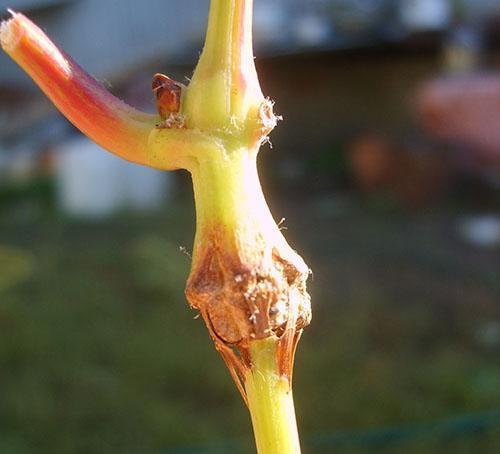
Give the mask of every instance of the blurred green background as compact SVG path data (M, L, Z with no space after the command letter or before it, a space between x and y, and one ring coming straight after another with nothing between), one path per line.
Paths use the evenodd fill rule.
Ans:
M179 247L190 244L193 230L193 208L187 203L170 205L162 215L143 217L120 216L105 222L62 222L58 218L23 224L2 222L0 242L10 246L1 249L2 271L0 317L1 452L159 452L234 452L252 452L250 421L243 404L202 323L186 305L183 290L190 259ZM273 211L290 218L289 238L303 253L315 272L310 285L314 306L314 321L305 333L298 352L294 384L298 417L304 440L304 452L362 452L376 448L386 452L472 452L495 452L500 445L499 412L449 431L435 426L440 419L500 408L500 369L499 282L493 268L496 258L456 247L441 219L413 218L362 211L353 200L350 214L339 216L320 203L299 199L294 203L281 202ZM403 425L431 424L406 436L399 433L369 437L369 430ZM194 449L174 451L175 446Z
M276 220L284 218L285 235L314 271L309 283L313 304L313 320L299 344L294 379L295 400L304 453L493 453L500 452L500 170L493 153L473 143L441 140L425 129L414 101L421 86L439 75L460 73L472 77L486 69L498 75L500 9L496 2L406 1L256 1L256 54L264 92L276 100L276 109L285 119L272 136L273 148L263 147L259 162L263 185ZM97 150L95 155L4 55L0 56L0 453L254 453L250 417L201 320L188 308L183 291L189 268L195 214L188 175L145 173ZM7 5L26 11L86 67L126 101L151 108L150 76L160 69L181 79L191 73L202 40L208 2L151 1L145 9L130 1L18 1Z

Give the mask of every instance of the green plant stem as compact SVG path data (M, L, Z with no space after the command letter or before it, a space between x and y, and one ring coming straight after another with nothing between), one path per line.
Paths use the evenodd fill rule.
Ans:
M277 338L268 338L260 340L253 341L250 347L252 367L246 378L245 385L258 453L263 454L295 454L300 453L300 447L291 387L288 379L279 374L276 351L277 347Z
M267 206L259 181L256 164L257 151L276 124L271 101L264 98L258 80L252 52L252 0L211 0L206 42L199 62L188 87L183 88L179 110L166 119L141 113L113 97L75 64L46 37L42 31L21 14L16 14L0 27L0 44L34 79L67 117L94 140L125 159L165 170L188 169L192 176L196 203L197 225L192 267L186 290L190 305L201 312L211 335L249 406L259 454L288 454L300 452L290 380L294 348L302 330L310 321L310 301L304 286L310 269L287 243ZM289 342L278 341L276 333L286 337Z
M253 0L211 0L206 39L204 48L184 98L183 109L188 123L200 129L216 131L236 125L244 129L249 111L258 107L264 99L259 84L253 57L252 42L252 10Z

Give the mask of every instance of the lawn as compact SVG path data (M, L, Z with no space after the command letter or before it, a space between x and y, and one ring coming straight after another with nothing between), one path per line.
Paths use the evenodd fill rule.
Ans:
M147 216L124 215L102 222L80 222L45 216L15 221L2 214L0 231L0 453L70 453L253 452L250 420L224 365L213 348L203 324L188 307L183 294L194 227L193 206L179 203L165 208L162 214ZM356 201L327 197L272 204L277 218L286 217L287 235L315 271L310 284L313 301L313 324L305 331L297 356L294 388L305 453L344 452L500 452L500 369L500 288L498 251L477 251L461 243L446 215L409 216L366 209Z

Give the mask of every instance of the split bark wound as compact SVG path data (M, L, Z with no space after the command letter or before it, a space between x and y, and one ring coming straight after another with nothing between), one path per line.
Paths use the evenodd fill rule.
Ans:
M303 328L309 324L311 317L310 298L306 291L306 281L310 271L300 257L289 250L281 251L281 246L267 243L262 232L256 232L250 242L247 234L244 244L239 243L237 232L231 232L222 225L210 227L204 236L203 252L193 269L187 283L186 295L191 307L200 311L218 350L222 355L245 401L244 378L251 365L249 345L253 340L275 337L278 341L278 360L279 372L291 382L294 353Z

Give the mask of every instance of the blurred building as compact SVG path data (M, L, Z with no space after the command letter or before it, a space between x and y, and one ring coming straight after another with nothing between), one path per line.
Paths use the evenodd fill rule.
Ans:
M273 135L273 142L288 153L276 165L278 173L293 178L316 167L330 176L340 167L332 151L339 136L370 128L403 132L411 119L411 113L405 108L416 85L422 80L443 68L442 48L448 46L448 58L457 66L467 59L468 66L490 41L499 28L488 26L500 12L500 3L492 0L321 0L255 0L254 36L259 69L264 89L276 98L278 111L285 116L290 130L307 129L307 135L299 137L277 131ZM24 12L35 21L68 53L83 67L129 103L145 110L153 109L153 99L149 88L151 73L163 71L181 79L190 74L202 46L209 2L205 0L150 0L140 6L133 0L0 0L0 10L6 11L7 7ZM55 110L24 73L4 54L0 52L0 173L4 184L22 175L23 179L49 170L51 160L45 157L62 142L73 143L74 130ZM301 150L313 148L306 156ZM286 88L280 81L288 80ZM475 54L470 58L469 49Z

